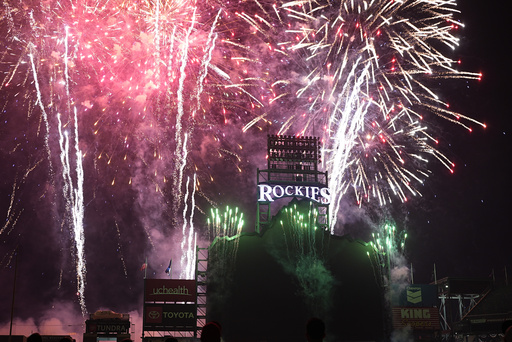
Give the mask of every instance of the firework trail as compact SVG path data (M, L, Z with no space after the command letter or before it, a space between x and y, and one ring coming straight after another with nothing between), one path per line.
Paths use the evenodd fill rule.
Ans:
M62 166L62 174L64 183L63 190L63 194L66 201L66 207L68 212L71 217L70 224L72 228L76 251L75 255L76 257L77 283L80 304L83 316L87 313L84 294L86 281L85 279L86 273L85 254L84 249L85 245L85 241L83 223L84 218L83 191L83 185L84 179L82 163L82 155L78 143L78 129L75 124L74 138L75 161L76 165L74 168L75 172L72 172L72 166L70 158L70 150L69 133L63 130L62 123L59 114L58 118L59 145L61 149L60 157ZM74 112L75 123L77 118L76 108Z
M195 231L193 222L195 207L195 195L197 178L195 174L194 175L191 187L192 188L191 199L191 206L190 213L187 221L188 207L188 203L190 178L187 179L186 186L186 192L184 198L183 221L182 232L183 238L181 244L182 255L181 258L181 263L182 271L180 275L182 279L193 279L193 275L195 264L195 249L197 238L197 234Z
M375 198L381 206L390 203L394 197L404 202L411 196L419 195L418 186L431 174L426 165L429 159L436 159L453 172L454 165L436 146L438 142L428 128L440 118L456 123L469 130L471 124L483 125L472 119L449 110L448 105L434 92L441 79L481 79L481 74L457 71L457 62L448 56L459 43L453 32L461 26L456 17L456 1L421 0L417 1L350 0L322 1L297 0L272 2L246 1L238 14L239 18L251 27L252 43L258 38L261 45L266 47L266 63L271 86L266 98L270 106L264 118L280 124L279 134L322 136L323 150L323 165L329 173L332 198L330 224L334 227L342 198L349 189L353 190L358 206ZM247 129L259 120L255 119L243 129Z

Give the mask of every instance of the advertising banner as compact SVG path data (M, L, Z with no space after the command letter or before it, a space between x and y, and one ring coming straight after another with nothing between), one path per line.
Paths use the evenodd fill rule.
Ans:
M423 308L413 307L392 307L393 323L393 327L396 329L402 328L409 326L416 330L440 330L440 323L438 309L434 307Z
M408 285L404 288L397 286L393 286L391 293L391 301L393 306L408 307L417 307L421 308L437 306L439 305L438 293L437 292L438 290L437 285L421 284L416 284L412 285Z
M258 202L272 202L276 199L284 197L295 197L308 198L316 202L324 204L330 204L330 190L326 187L295 185L287 185L265 184L258 184Z
M86 320L86 333L94 333L117 334L128 333L130 328L130 321L126 320Z
M186 302L195 303L196 299L196 280L170 279L145 279L145 302Z
M144 330L149 331L181 330L194 330L196 326L196 308L195 304L156 304L144 303Z

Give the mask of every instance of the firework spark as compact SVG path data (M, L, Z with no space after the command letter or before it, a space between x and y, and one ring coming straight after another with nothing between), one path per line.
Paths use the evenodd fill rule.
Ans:
M210 217L207 218L208 232L213 247L214 245L222 260L229 263L236 258L238 250L240 235L245 223L243 214L238 207L232 208L227 205L223 212L219 211L219 208L211 208L210 213Z
M280 134L321 136L323 144L323 165L329 173L332 198L330 224L334 227L342 198L349 189L353 190L358 206L375 198L380 205L387 205L394 197L405 203L409 197L421 194L418 188L430 174L427 165L429 159L436 159L453 172L453 163L436 147L437 142L428 126L438 117L454 122L469 130L471 124L484 125L470 118L449 110L447 104L434 92L441 79L481 79L481 74L456 70L458 63L448 56L459 43L453 31L462 26L456 19L456 1L423 0L417 1L347 1L343 0L323 2L300 0L268 3L255 1L245 2L246 10L238 14L267 47L267 63L278 66L268 71L271 86L267 97L271 114L267 116L280 124Z

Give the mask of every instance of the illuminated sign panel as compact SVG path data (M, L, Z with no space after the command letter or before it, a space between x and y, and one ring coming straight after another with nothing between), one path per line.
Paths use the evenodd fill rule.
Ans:
M285 197L297 197L308 198L314 201L324 204L330 204L330 192L328 187L324 187L297 185L286 185L258 184L258 202L272 202L277 199Z
M181 330L194 330L196 323L196 308L195 304L150 304L146 303L144 306L144 330L151 331L160 331L168 329L170 330L178 328Z
M402 328L409 326L414 329L425 330L440 330L440 323L438 309L434 307L423 308L413 307L392 307L393 321L393 326L395 329Z
M145 301L168 302L196 302L196 284L195 280L169 279L145 279Z

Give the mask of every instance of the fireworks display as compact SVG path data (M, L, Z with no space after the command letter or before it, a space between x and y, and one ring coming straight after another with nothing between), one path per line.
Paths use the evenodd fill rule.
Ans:
M27 128L21 133L36 154L30 153L28 162L16 160L14 166L19 173L43 172L54 194L43 192L42 196L53 197L56 224L71 232L73 257L76 268L78 290L83 314L87 311L84 298L86 270L84 231L84 199L102 201L105 197L131 198L131 206L139 209L140 220L150 244L154 246L150 230L164 216L169 220L160 230L168 236L171 225L183 226L181 248L187 251L181 258L184 277L191 277L195 240L193 224L196 188L200 187L195 171L210 182L213 177L207 166L211 154L237 156L235 152L219 143L223 138L222 126L232 120L231 108L244 106L241 83L247 83L235 67L241 63L236 57L239 47L230 43L229 32L220 29L221 8L189 1L159 1L99 1L6 2L2 6L2 26L4 51L1 59L4 76L1 84L4 115L22 117ZM18 143L19 127L11 127L6 119L5 130L13 132L6 137L5 154L17 155L22 148ZM84 189L84 169L91 174L92 183ZM209 144L200 147L206 151L191 151L192 144ZM18 185L15 178L11 201L15 202ZM8 221L3 230L13 229L16 222ZM193 153L205 153L195 159ZM18 215L14 209L7 215ZM111 212L101 214L119 216Z
M227 206L222 214L217 208L210 210L210 217L206 220L209 228L209 235L212 240L216 237L232 237L237 235L241 233L244 225L244 216L238 207L232 208Z
M379 279L385 286L389 286L391 279L391 275L392 271L403 263L400 259L404 258L405 242L407 238L407 233L404 231L397 232L396 225L388 222L382 225L379 229L380 231L372 234L372 241L369 242L373 250L373 257L377 260L371 264L379 266L376 271L376 279Z
M1 7L0 26L3 50L0 55L2 116L0 152L10 170L5 172L3 190L9 189L1 204L7 218L0 230L3 245L1 267L11 266L14 249L32 233L17 222L28 214L27 207L34 206L61 247L61 279L67 258L73 260L76 291L82 312L86 314L87 230L102 223L115 227L115 249L126 279L132 277L128 265L144 260L143 252L179 244L181 278L193 277L195 245L203 232L195 227L207 225L204 206L216 206L224 201L216 183L223 178L233 187L233 174L243 174L251 180L257 166L248 159L255 150L263 152L266 133L322 137L322 165L329 174L332 199L330 223L333 230L343 200L364 204L387 205L395 198L403 202L421 193L418 188L430 174L428 163L432 158L453 171L453 162L442 152L431 126L447 121L469 130L480 122L452 111L438 90L439 81L449 79L478 80L482 75L458 70L458 62L450 57L459 42L454 33L462 26L454 0L384 1L272 1L242 0L233 2L178 0L65 0L35 1L4 1ZM212 211L212 228L241 231L243 218L228 208L224 216ZM312 224L312 217L292 217L295 225ZM126 240L136 241L139 246L128 258ZM240 136L247 135L252 146L242 146Z
M283 235L287 245L287 249L292 250L299 250L299 255L316 256L316 237L318 210L310 204L309 210L302 212L305 210L298 210L295 203L293 207L285 208L284 214L288 222L279 221L282 229L283 229ZM284 225L291 228L288 237L284 231Z
M435 86L439 80L449 78L480 79L481 74L458 71L458 62L447 56L458 44L458 39L452 34L461 26L456 17L455 1L430 1L332 1L320 2L300 1L284 2L260 9L257 14L239 14L266 42L273 58L281 61L281 67L266 70L272 80L270 102L281 114L279 133L284 134L321 136L323 144L323 164L330 177L330 188L333 195L331 210L331 226L335 225L341 201L348 189L353 189L358 205L375 198L381 206L390 203L394 196L404 202L420 193L418 187L429 175L427 164L429 159L436 159L453 172L454 164L436 146L438 142L429 129L429 118L439 117L458 124L469 130L476 121L450 110L448 104L436 94Z
M234 264L234 260L236 260L240 236L244 227L244 216L238 207L231 208L228 205L223 212L220 212L218 208L212 208L210 211L210 215L207 219L208 231L209 239L212 240L212 245L218 257L222 263L225 271L220 273L227 277L226 272L231 272Z

